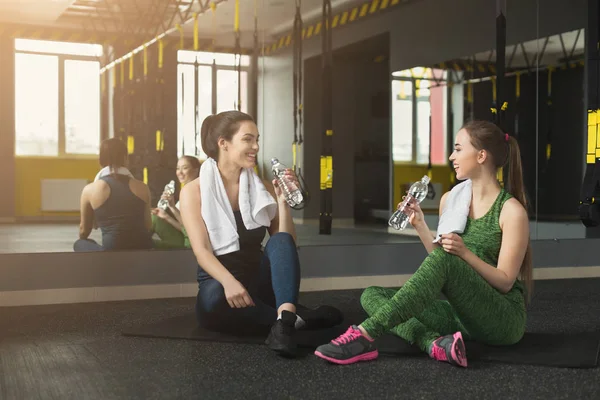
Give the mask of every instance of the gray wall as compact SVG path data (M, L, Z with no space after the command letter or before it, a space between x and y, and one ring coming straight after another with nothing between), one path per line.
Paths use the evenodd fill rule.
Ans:
M0 36L0 144L0 187L3 194L0 198L0 222L14 219L15 213L15 157L14 153L15 145L15 106L14 101L15 95L14 90L15 86L14 73L14 39L3 36Z
M338 49L377 35L389 33L390 49L390 72L422 65L429 65L451 59L470 55L495 48L496 34L495 30L496 0L418 0L396 8L392 11L338 28L333 31L333 49ZM259 128L263 136L262 153L268 157L275 153L285 162L291 163L291 144L293 131L292 106L292 57L291 48L287 48L260 61L259 94L259 112L262 117ZM507 0L507 45L586 27L587 2L583 0L564 1L560 0ZM320 140L307 142L304 162L310 178L309 187L318 188L318 175L320 147ZM303 42L303 55L306 60L321 53L321 35ZM348 215L345 205L348 194L344 192L342 202L335 200L336 186L343 183L334 178L334 219ZM318 207L318 190L313 196L313 205L304 210L306 218L313 218ZM320 132L321 120L306 121L305 126ZM318 84L317 78L305 80L305 90ZM339 171L353 167L336 165L337 173L334 177L339 178ZM340 149L335 146L334 151L339 154ZM539 27L537 22L539 2ZM309 135L313 132L304 132Z

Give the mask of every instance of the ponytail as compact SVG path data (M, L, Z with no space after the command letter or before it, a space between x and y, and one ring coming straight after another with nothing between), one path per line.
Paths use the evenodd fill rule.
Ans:
M526 210L528 210L528 202L526 197L523 176L521 156L518 141L513 137L508 135L508 166L507 191L521 203ZM520 272L520 278L525 284L527 292L527 299L529 302L533 287L533 271L531 245L528 237L528 244L527 249Z

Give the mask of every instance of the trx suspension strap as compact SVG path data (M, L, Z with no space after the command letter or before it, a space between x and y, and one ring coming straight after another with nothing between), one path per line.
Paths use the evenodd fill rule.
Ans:
M149 139L150 133L148 118L148 99L149 95L148 90L148 61L147 46L144 45L142 54L143 60L143 78L140 83L141 87L140 93L141 95L140 102L142 123L141 135L144 139L144 152L142 156L144 183L148 184L149 149L151 142Z
M135 102L134 75L134 56L132 55L129 59L129 74L127 82L128 90L128 98L127 102L128 118L127 125L128 123L127 134L127 143L128 153L130 156L134 153L135 147L135 141L133 133L134 129L134 110Z
M213 56L213 61L211 71L211 87L216 89L217 85L217 71L215 51L216 33L216 3L211 2L212 18L211 22L212 28L212 34L211 49ZM213 89L211 92L211 114L216 116L217 112L217 91Z
M302 141L302 131L300 127L300 137L299 139L298 131L302 116L302 96L301 92L302 88L302 66L303 62L302 57L302 21L300 5L301 1L300 0L296 0L296 11L293 28L293 112L294 134L292 146L293 169L297 174L297 150Z
M546 141L546 146L545 159L546 161L544 170L547 170L550 161L552 149L552 121L553 113L552 90L552 75L554 71L554 67L550 66L548 68L547 91L548 91L547 98L547 111L548 129Z
M494 103L491 110L495 119L494 121L500 128L503 132L507 132L505 124L505 112L508 104L505 100L504 88L505 74L505 57L506 35L506 0L497 0L496 31L496 78L492 79L493 91L493 99ZM499 168L497 177L501 185L504 186L504 168ZM498 104L501 105L500 109L496 109Z
M428 165L427 174L430 180L428 186L428 191L426 197L430 200L434 198L436 194L432 182L432 126L432 120L431 111L430 109L429 122L429 152Z
M600 141L598 137L600 133L600 40L599 22L600 16L600 8L597 0L588 0L588 24L586 49L588 66L587 71L587 82L588 136L586 156L586 168L580 198L579 212L582 223L588 228L597 227L600 223L600 211L598 207L598 197L600 193ZM587 232L585 237L598 237L596 231L592 236Z
M194 54L194 94L195 92L194 101L194 138L195 152L194 154L196 158L200 155L198 143L200 134L201 125L201 121L199 121L199 90L197 82L198 82L198 67L197 54ZM194 48L194 52L198 52L199 47L198 26L198 14L194 12L193 44Z
M449 70L448 77L447 97L448 101L447 113L447 130L446 134L447 138L447 154L452 154L454 149L454 124L453 101L453 93L454 83L453 74L452 70ZM450 171L449 181L450 183L449 187L450 191L456 184L456 179L455 172L453 168L452 161L448 160Z
M333 129L332 122L332 62L331 15L331 5L330 0L323 0L322 17L322 89L323 123L322 151L320 159L320 180L321 200L319 234L331 234L332 220L332 187L333 177L332 144Z
M294 132L292 146L292 167L297 176L304 199L304 201L299 205L291 207L297 210L303 209L309 201L309 194L302 173L302 169L298 164L298 159L303 160L301 152L303 140L302 114L303 106L302 88L303 82L303 62L302 47L303 23L301 13L301 0L296 0L296 10L292 35L293 53L293 116Z
M163 63L164 45L162 39L158 39L158 68L156 82L158 90L158 95L156 99L156 107L155 111L157 124L156 137L156 150L158 154L159 164L162 164L162 156L164 149L164 133L165 133L163 104L164 98L164 86Z
M235 0L235 11L234 24L235 46L235 70L237 74L237 107L234 103L234 107L239 111L241 111L241 45L240 41L239 18L239 0Z
M520 100L521 84L521 74L520 72L516 72L515 77L515 107L514 128L514 132L513 132L516 138L518 137L519 133L519 106Z

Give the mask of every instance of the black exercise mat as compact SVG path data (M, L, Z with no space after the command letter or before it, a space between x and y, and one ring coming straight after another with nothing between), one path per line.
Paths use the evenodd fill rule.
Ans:
M600 349L600 332L570 333L527 333L517 345L496 347L473 342L466 342L468 362L483 361L571 368L592 368L596 366ZM182 339L219 342L232 342L252 344L263 344L268 331L227 333L221 333L199 328L194 313L174 317L155 323L132 328L123 332L125 336L174 339ZM418 348L393 335L385 335L377 340L377 346L381 355L396 356L426 356ZM349 324L345 323L330 329L311 331L298 331L297 340L299 346L308 349L313 349L340 335L348 328Z

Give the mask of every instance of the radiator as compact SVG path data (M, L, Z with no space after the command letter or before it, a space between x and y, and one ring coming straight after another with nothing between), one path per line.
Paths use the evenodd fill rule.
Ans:
M76 212L80 210L80 199L83 188L90 182L85 179L41 179L41 212Z

